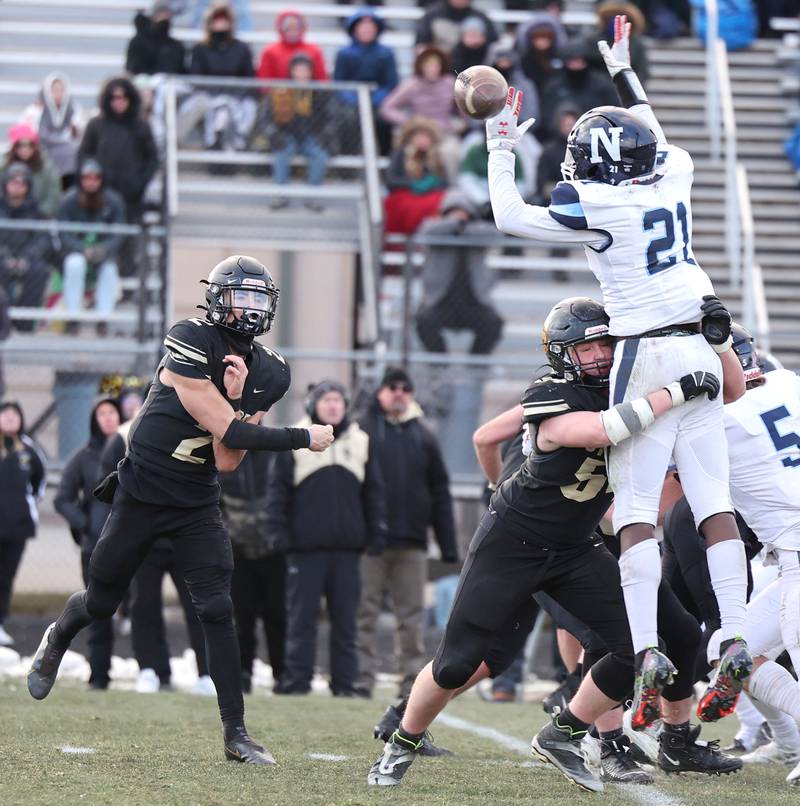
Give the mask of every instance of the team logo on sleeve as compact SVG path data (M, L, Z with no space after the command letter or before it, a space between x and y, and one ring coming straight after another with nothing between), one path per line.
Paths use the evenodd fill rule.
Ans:
M589 130L591 147L591 154L590 161L593 163L602 163L604 159L599 152L599 147L601 142L610 160L617 162L621 160L621 145L620 143L623 127L610 127L607 129L600 127L593 127Z

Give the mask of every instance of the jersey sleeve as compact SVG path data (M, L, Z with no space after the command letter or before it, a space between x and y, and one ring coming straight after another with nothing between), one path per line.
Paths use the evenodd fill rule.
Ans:
M260 357L258 374L253 376L251 388L254 402L252 407L254 411L267 411L286 394L291 382L291 376L290 367L284 357L277 352L259 344ZM248 375L248 386L252 381Z
M167 352L164 367L180 376L201 380L210 379L211 375L210 364L210 349L204 326L196 324L189 320L185 320L175 324L165 336L164 343Z
M551 379L545 378L534 382L526 391L521 398L521 403L523 407L523 422L530 424L537 425L549 417L567 413L573 409L569 401L568 384L555 382Z
M560 224L575 230L586 230L588 226L585 212L583 208L577 188L569 182L559 182L552 191L550 204L548 211L551 217Z

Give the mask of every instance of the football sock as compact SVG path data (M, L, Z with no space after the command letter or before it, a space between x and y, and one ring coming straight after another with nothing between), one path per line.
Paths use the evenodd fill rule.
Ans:
M424 733L414 734L404 730L401 723L401 725L395 732L392 738L398 738L403 743L411 745L418 745L424 737Z
M619 565L624 598L635 654L649 647L658 647L657 622L657 598L661 575L661 560L658 545L655 539L647 539L624 551L620 556Z
M800 731L797 724L792 717L770 705L754 699L752 704L761 717L767 721L772 734L773 741L779 748L794 751L800 750Z
M400 701L395 707L396 712L402 717L405 713L408 702L408 695L402 699Z
M244 703L241 686L241 668L238 641L231 617L218 622L201 621L206 643L209 673L215 685L221 720L226 725L244 725Z
M746 558L744 545L740 539L725 540L708 547L706 555L712 585L718 604L721 623L720 636L721 642L743 634L745 624L747 585Z
M624 734L622 728L618 728L611 731L603 732L599 734L600 739L604 741L613 741L619 738Z
M789 715L796 721L800 721L800 685L787 670L773 661L766 661L757 668L751 675L749 681L749 690L752 697L777 709Z
M760 729L765 719L764 715L761 711L751 700L746 692L742 692L737 703L735 714L740 723L740 728L735 737L749 750L752 748L752 744ZM773 710L771 706L765 706Z
M684 734L688 734L691 726L688 720L684 722L675 724L671 724L666 722L663 723L663 731L665 732L684 735Z
M75 636L93 620L86 607L86 591L81 591L71 595L68 599L63 611L56 621L52 636L53 645L62 650L66 650Z
M570 734L570 739L577 739L581 738L588 732L590 725L579 719L568 708L554 717L554 723L557 728L564 729L568 729Z

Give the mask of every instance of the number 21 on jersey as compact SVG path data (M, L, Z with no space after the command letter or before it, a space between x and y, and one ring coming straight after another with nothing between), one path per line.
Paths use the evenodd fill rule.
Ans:
M683 202L679 202L674 211L664 208L659 208L645 212L643 216L643 230L654 234L646 249L646 263L648 274L652 275L674 266L678 262L674 253L663 258L659 258L661 253L672 251L675 244L677 227L680 227L683 244L682 260L693 265L697 265L691 255L687 208Z

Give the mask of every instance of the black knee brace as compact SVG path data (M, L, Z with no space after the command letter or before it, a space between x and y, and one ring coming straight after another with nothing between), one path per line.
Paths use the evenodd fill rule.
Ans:
M198 618L201 622L218 623L224 622L232 618L233 610L232 601L228 593L213 593L205 600L201 602L196 606Z
M590 674L595 684L605 696L618 702L624 700L633 687L634 677L633 657L625 654L609 653L595 663L590 670Z
M432 664L432 674L435 682L441 687L448 690L454 690L459 688L466 684L478 667L466 659L451 659L443 660L437 655Z

